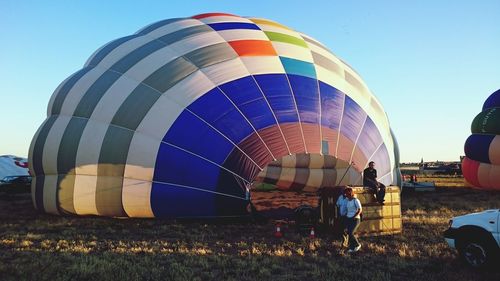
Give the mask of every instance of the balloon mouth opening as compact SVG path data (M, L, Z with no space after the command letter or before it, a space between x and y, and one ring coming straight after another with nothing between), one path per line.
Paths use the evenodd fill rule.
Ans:
M356 167L346 161L330 155L325 155L306 153L299 153L285 156L268 164L256 178L249 188L249 196L251 203L259 214L265 217L273 219L286 219L293 218L295 210L303 206L308 206L314 208L319 207L320 192L322 188L346 185L357 185L361 184L361 174L358 167Z

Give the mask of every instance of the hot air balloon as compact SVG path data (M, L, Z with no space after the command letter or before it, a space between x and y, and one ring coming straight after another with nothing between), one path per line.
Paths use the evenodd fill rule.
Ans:
M492 190L500 190L500 89L491 94L483 105L482 112L475 117L472 123L471 129L472 133L466 141L464 148L466 157L464 157L462 164L462 169L464 176L468 183L477 188Z
M82 68L61 83L50 99L47 118L32 139L29 156L30 169L33 175L33 200L36 208L46 213L130 217L195 217L238 216L247 212L251 183L266 166L284 156L298 154L327 155L336 162L333 168L345 169L351 162L357 163L356 174L350 176L348 183L360 183L362 170L369 161L376 161L380 181L387 185L398 182L399 177L397 146L390 129L388 118L381 105L356 72L315 39L271 20L220 13L209 13L186 18L167 19L147 26L134 34L110 42L96 51Z

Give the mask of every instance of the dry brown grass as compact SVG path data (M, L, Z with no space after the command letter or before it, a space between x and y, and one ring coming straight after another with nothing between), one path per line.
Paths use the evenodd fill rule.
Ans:
M434 182L437 188L438 187L467 187L465 182L463 176L459 175L458 176L446 175L418 175L418 181L429 182Z
M274 225L272 221L265 223L256 223L249 221L189 221L122 219L115 219L91 217L59 217L36 213L32 206L29 195L8 196L0 194L0 280L229 280L496 280L500 280L500 272L477 272L463 265L457 258L456 252L448 247L441 236L450 217L466 213L500 206L500 193L484 192L458 188L438 188L436 192L413 193L404 195L402 200L404 230L402 234L387 236L361 238L363 248L359 253L352 255L341 252L339 242L333 241L328 234L320 234L315 240L300 236L291 225L284 225L285 239L273 238Z

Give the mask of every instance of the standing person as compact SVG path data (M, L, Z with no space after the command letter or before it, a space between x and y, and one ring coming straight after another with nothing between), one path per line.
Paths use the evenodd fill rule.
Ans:
M346 220L345 218L346 223L346 227L348 236L348 241L349 253L353 252L357 252L362 247L355 235L355 232L359 225L361 216L362 208L360 201L354 195L353 189L348 186L345 190L345 194L347 199L347 203L346 205L347 209Z
M363 184L364 186L368 186L374 193L378 202L384 206L386 186L383 184L377 181L377 170L373 167L375 167L375 163L372 161L368 163L369 167L365 169L363 173Z
M347 204L348 200L345 194L345 189L340 196L338 198L336 202L336 206L338 211L337 213L338 215L337 219L338 219L340 223L341 233L341 243L343 247L347 247L348 237L346 229Z

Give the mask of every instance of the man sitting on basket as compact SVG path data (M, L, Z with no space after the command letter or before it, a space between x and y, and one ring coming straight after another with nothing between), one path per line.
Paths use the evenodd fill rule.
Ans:
M384 205L384 201L386 186L383 184L377 181L377 170L374 168L375 164L372 160L369 164L368 168L365 169L363 173L363 185L369 187L371 191L375 194L377 200L380 204Z

